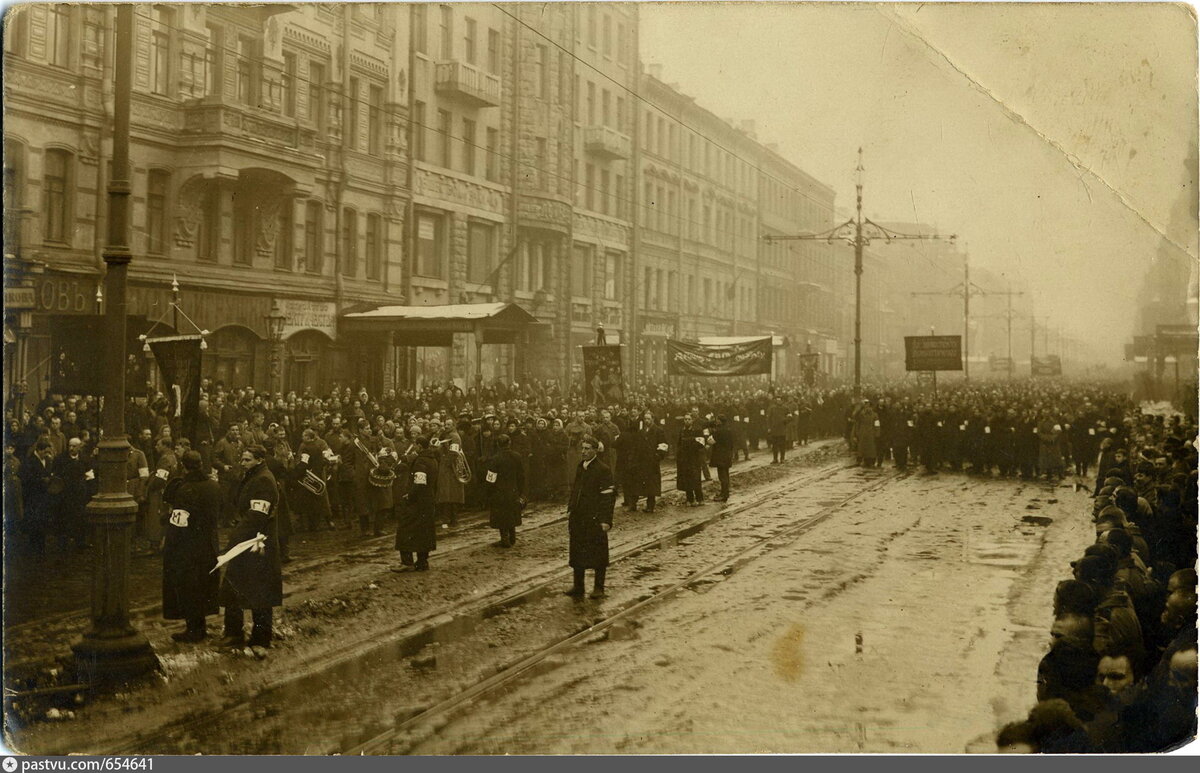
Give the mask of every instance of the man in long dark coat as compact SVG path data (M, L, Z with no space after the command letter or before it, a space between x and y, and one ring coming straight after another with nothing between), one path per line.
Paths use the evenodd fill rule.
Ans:
M646 500L645 512L654 512L656 499L661 493L661 460L668 451L665 434L661 426L655 422L652 412L647 410L639 421L631 428L628 447L628 465L622 460L621 465L627 476L622 484L627 509L636 510L637 500L644 496Z
M712 441L711 457L710 461L717 470L717 476L720 483L720 493L715 499L723 502L728 500L730 489L730 476L729 471L736 455L734 435L730 427L726 416L722 414L717 416L714 427L711 432Z
M500 547L512 548L516 539L516 527L522 525L523 493L525 489L524 473L520 457L511 448L509 435L501 434L496 437L497 451L487 463L486 472L483 479L490 511L489 525L499 531L500 538L496 545Z
M180 642L199 642L207 636L205 617L219 612L217 601L219 575L212 570L216 563L218 543L217 526L222 506L222 492L219 484L203 472L203 459L197 451L188 451L182 456L183 476L169 482L163 498L171 507L164 533L163 562L163 619L182 619L186 621L186 630L172 634L173 639Z
M68 442L66 450L56 457L51 465L51 474L61 482L61 492L54 496L53 526L60 548L64 550L68 538L74 542L76 549L82 549L86 544L88 527L85 512L90 496L89 484L94 478L91 459L83 450L83 442L78 438L73 437Z
M676 447L676 489L685 492L688 506L698 505L703 503L702 479L702 468L705 464L706 446L706 438L699 427L697 427L691 414L686 414L683 418L683 426L678 433Z
M269 648L272 638L273 616L272 608L282 604L282 571L276 514L279 503L278 486L266 463L266 450L259 444L244 449L239 459L244 475L235 497L235 510L238 521L231 534L226 549L262 534L265 538L264 546L241 553L229 562L219 594L219 602L225 609L223 646L240 647L247 643L253 648ZM248 643L244 637L244 609L251 609L253 627ZM265 649L255 653L265 656Z
M568 506L569 548L569 564L573 570L573 586L564 593L577 598L584 594L585 571L590 568L594 570L594 585L590 598L597 599L605 596L605 577L609 559L608 532L612 525L615 493L611 470L597 459L598 441L588 435L580 442L581 462L577 467Z
M400 512L395 544L395 549L401 553L401 566L392 568L396 572L428 571L428 555L436 548L436 497L439 480L439 452L431 447L428 437L418 436L415 441L418 451L410 466L411 483L407 495L407 505Z
M50 493L52 445L45 439L40 439L35 442L32 452L20 467L21 487L24 510L24 518L22 525L34 555L41 556L45 554L45 543L47 530L52 520L53 501Z

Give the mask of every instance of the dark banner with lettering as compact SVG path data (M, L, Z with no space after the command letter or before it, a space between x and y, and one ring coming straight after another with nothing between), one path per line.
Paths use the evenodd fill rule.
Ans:
M1031 376L1062 376L1061 361L1059 355L1047 355L1042 357L1031 357Z
M106 317L101 315L56 315L51 318L50 394L73 394L101 396L105 394L105 366L104 357L108 350L106 343ZM148 373L147 364L139 337L148 328L145 317L126 317L126 397L145 396Z
M915 336L905 337L906 371L946 371L963 370L961 336Z
M607 405L624 403L624 389L621 356L622 347L618 345L592 345L582 347L585 384L585 396L587 401L594 404Z
M731 376L770 374L772 365L772 338L768 336L761 339L731 344L709 345L668 340L668 375Z
M170 406L169 416L172 426L178 428L181 435L196 445L196 426L201 383L201 337L197 335L152 338L147 340L163 377Z

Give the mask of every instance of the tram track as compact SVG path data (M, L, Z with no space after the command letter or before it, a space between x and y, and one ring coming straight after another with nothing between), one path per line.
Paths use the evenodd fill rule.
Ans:
M393 743L409 731L445 722L477 701L493 692L500 691L536 668L548 658L595 637L619 623L631 619L715 574L729 575L761 556L804 534L830 518L845 505L899 477L900 473L893 472L882 476L834 503L825 506L817 513L781 530L777 530L745 547L709 563L685 577L647 596L636 598L632 604L617 610L591 626L570 636L551 643L476 684L405 720L393 728L367 741L344 750L345 755L402 754L421 739L407 741L408 747L397 750ZM788 491L774 491L761 498L730 509L728 516L771 503L786 495ZM628 553L621 558L628 558L637 553Z
M483 598L436 609L423 618L380 634L342 641L337 648L292 669L288 674L260 685L255 694L232 702L215 711L191 717L149 734L124 741L106 753L158 752L178 748L179 738L212 737L210 730L225 721L236 723L235 717L256 711L255 706L283 695L306 695L338 682L341 670L356 675L367 657L389 663L415 654L428 644L462 635L480 622L552 594L556 595L568 572L557 567L493 591ZM698 518L672 524L669 530L653 532L631 545L614 549L612 564L622 566L651 550L674 544L745 511L771 504L799 488L815 485L854 468L850 464L828 465L811 473L765 485L750 499ZM619 610L618 615L635 614L655 599L663 600L718 567L733 564L783 536L798 535L832 515L841 505L895 477L891 475L868 481L866 486L856 486L850 496L824 506L817 514L768 533L752 545L690 574L688 578L638 601L632 608ZM405 721L401 728L465 703L479 692L507 682L557 650L570 645L570 638L554 642L528 659L506 667L480 687L475 687ZM592 635L622 618L614 615L596 623L575 635ZM369 740L362 748L379 748Z

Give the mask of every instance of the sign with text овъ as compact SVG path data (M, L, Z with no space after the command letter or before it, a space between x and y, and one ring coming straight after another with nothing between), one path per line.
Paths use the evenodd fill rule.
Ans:
M905 337L906 371L946 371L963 370L961 336L915 336Z

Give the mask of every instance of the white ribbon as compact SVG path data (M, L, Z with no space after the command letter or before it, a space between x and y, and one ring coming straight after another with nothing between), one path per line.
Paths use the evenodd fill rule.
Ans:
M257 533L255 537L239 543L217 558L216 564L210 573L214 572L231 561L238 556L247 551L256 552L264 552L266 537L263 533Z

